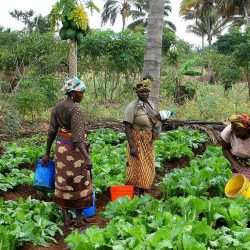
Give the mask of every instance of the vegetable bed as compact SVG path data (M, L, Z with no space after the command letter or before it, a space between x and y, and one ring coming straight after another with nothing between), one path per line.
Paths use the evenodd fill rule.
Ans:
M126 138L124 133L117 133L111 130L100 130L88 136L91 143L91 157L93 164L93 176L97 198L96 205L98 214L90 219L94 226L89 225L84 234L62 227L62 212L50 202L54 198L36 192L32 187L35 162L44 154L46 137L35 137L9 143L2 144L5 152L0 159L0 193L2 197L0 204L0 245L4 249L41 249L49 244L49 249L61 249L67 246L71 249L104 249L220 249L221 246L231 249L248 249L250 240L249 225L247 217L250 207L249 203L240 198L235 202L224 198L224 187L231 174L229 164L222 155L221 148L208 146L204 154L199 156L195 153L208 142L208 137L204 134L197 131L180 129L162 134L161 140L155 142L156 162L156 169L157 173L153 187L146 196L140 198L136 196L132 202L126 198L122 198L113 203L109 203L109 186L117 184L124 184L125 180L126 150ZM162 193L162 199L155 199L155 190ZM178 160L185 162L182 166L178 166ZM41 209L44 205L47 209Z

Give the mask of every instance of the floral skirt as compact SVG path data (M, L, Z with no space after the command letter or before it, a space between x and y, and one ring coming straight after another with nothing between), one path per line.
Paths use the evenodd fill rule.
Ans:
M155 160L154 151L154 146L152 140L152 129L149 129L140 131L133 130L132 135L134 144L138 152L138 156L134 157L130 155L130 149L127 145L127 152L126 175L126 184L136 187L145 189L149 189L152 185L154 179L155 173L155 168L154 164Z
M57 136L56 146L55 151L55 203L59 206L64 208L77 209L87 208L91 206L92 202L92 195L93 189L91 172L85 168L84 158L81 152L77 149L75 145L72 141L69 133L65 133L59 132Z

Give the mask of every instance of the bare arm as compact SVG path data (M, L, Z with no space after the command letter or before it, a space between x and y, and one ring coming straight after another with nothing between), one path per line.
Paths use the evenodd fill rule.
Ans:
M83 155L85 159L89 158L89 154L87 152L83 142L76 142L76 146Z
M51 149L51 147L56 137L56 133L54 133L50 132L48 135L47 141L47 145L46 149L45 156L49 158Z
M129 146L130 150L130 155L134 157L138 157L137 156L138 153L133 141L132 134L132 126L133 126L132 124L128 122L124 122L125 124L125 131Z
M231 144L226 142L222 139L222 143L221 141L222 146L223 154L225 157L230 163L232 167L232 170L236 172L240 171L239 170L240 165L235 161L232 154L230 150L231 148Z
M58 125L55 116L55 110L53 110L51 114L50 124L49 133L48 131L47 144L45 154L42 160L42 164L45 166L47 166L49 161L50 155L51 147L56 137L58 129Z
M90 159L90 157L87 151L83 142L76 142L76 146L82 154L84 156L85 160L85 164L88 169L91 169L92 165L92 163Z

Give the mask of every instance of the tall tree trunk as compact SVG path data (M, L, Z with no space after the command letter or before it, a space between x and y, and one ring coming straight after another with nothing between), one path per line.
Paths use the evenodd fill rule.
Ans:
M96 73L97 72L93 71L93 76L94 90L95 97L97 100L98 97L96 83Z
M249 65L247 65L246 74L247 81L248 87L248 92L249 96L248 97L250 102L250 78L249 69Z
M116 75L116 79L115 77L114 80L113 85L111 89L110 100L113 100L114 94L114 93L119 85L120 79L120 73L117 73Z
M249 0L245 0L244 3L244 10L245 14L246 24L248 26L250 26L249 13L250 5Z
M125 28L126 18L123 14L122 17L122 32Z
M69 77L77 77L77 42L74 40L70 40L70 44L69 59Z
M147 30L147 44L145 49L144 60L143 70L142 77L147 77L148 76L152 78L152 90L150 95L150 99L155 105L157 109L157 107L159 96L160 82L160 78L162 47L162 38L164 22L163 18L164 16L164 0L150 0L149 11Z
M205 38L204 34L202 34L202 55L204 52L204 40ZM204 71L204 67L202 64L201 75L203 76Z
M212 36L211 33L211 13L209 13L208 18L208 37L209 51L209 55L211 51ZM212 62L210 58L209 57L208 68L208 82L210 83L214 83L213 68Z
M104 78L104 99L107 100L107 87L108 75L107 70L105 67Z
M181 91L180 87L181 85L181 81L178 75L179 74L176 74L175 79L175 100L174 100L177 104L181 105L182 104L181 99ZM177 65L176 70L176 72L179 72L179 69Z

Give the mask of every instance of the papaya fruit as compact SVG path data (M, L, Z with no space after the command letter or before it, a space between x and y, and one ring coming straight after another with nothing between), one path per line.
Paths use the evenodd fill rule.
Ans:
M79 29L75 21L71 20L70 23L70 27L75 30L78 31L76 30L80 30Z
M71 39L71 40L75 38L76 34L76 31L74 29L70 28L69 27L66 31L66 37L67 39Z
M67 30L68 29L65 29L62 27L59 32L59 35L62 40L66 40L67 38L66 34Z
M67 29L68 27L69 29L70 23L70 22L66 20L65 20L63 21L62 22L63 28Z
M83 41L84 37L84 34L81 32L77 32L76 37L77 43L79 43L79 44Z

